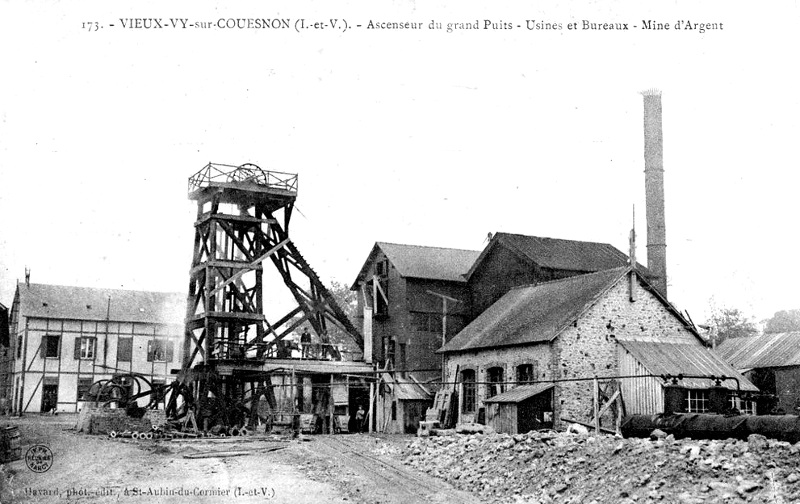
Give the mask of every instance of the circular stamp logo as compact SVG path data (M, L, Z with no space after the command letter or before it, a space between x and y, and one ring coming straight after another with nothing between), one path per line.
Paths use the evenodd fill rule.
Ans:
M36 445L32 445L27 451L25 457L25 461L28 468L33 472L42 473L50 469L53 463L53 454L50 448L45 445L38 444Z

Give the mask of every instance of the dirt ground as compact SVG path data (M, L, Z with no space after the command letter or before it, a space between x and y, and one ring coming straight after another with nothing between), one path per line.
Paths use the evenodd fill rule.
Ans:
M4 424L18 426L20 430L23 459L6 464L0 477L5 480L0 495L0 503L41 503L74 502L78 503L127 502L169 503L174 502L209 503L229 502L320 503L324 504L345 502L383 504L442 502L469 503L478 501L468 493L455 490L449 484L402 465L399 461L401 446L407 446L409 437L375 437L364 434L312 437L305 441L263 436L242 438L143 441L113 440L106 437L80 434L74 431L76 415L28 416L21 419L6 417ZM53 463L49 470L38 474L30 470L23 460L28 447L43 443L53 451ZM223 452L246 452L237 456L218 456ZM203 454L210 458L185 458Z

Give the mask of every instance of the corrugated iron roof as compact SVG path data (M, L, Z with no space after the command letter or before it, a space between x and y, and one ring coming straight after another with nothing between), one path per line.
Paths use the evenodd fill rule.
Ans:
M729 338L722 342L717 348L719 355L736 368L741 370L745 369L795 366L800 365L800 332L787 332L783 333L767 334L758 336L735 338Z
M688 375L721 376L737 378L743 391L751 391L755 392L759 390L719 355L699 343L695 344L664 342L650 342L626 340L618 340L623 348L629 352L651 373L655 375ZM709 388L715 384L709 379L695 378L684 378L678 384L687 388ZM736 383L731 380L725 380L720 384L729 389L736 390Z
M364 281L364 277L379 249L383 252L402 277L413 278L465 282L465 276L476 259L480 255L480 251L398 244L383 242L376 242L368 258L362 267L354 283L353 287Z
M385 382L389 384L392 388L392 392L396 399L401 400L432 400L433 396L421 386L415 382L406 379L398 375L392 377L386 373L383 378Z
M502 245L523 256L541 267L574 271L592 272L628 266L628 256L609 244L601 243L541 237L507 233L496 233L490 242L469 270L468 277L478 268L493 247Z
M591 274L581 275L560 280L531 286L523 286L512 289L481 314L438 351L444 353L550 341L579 316L602 294L612 286L630 270L626 268L617 268Z
M186 294L155 292L53 285L32 283L18 285L20 315L31 317L102 321L106 320L130 322L144 322L183 325L186 312Z
M518 386L510 390L498 395L485 400L483 401L486 403L518 403L536 395L546 391L554 387L554 383L542 383L538 384Z

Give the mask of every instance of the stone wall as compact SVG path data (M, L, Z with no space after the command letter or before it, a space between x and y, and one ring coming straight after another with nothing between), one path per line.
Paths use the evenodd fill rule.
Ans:
M618 349L618 340L660 341L683 342L700 344L699 340L684 326L681 320L650 292L637 283L635 301L630 301L629 282L625 278L616 284L595 304L574 323L557 337L554 343L554 351L558 360L557 378L572 378L615 375L619 374ZM593 412L593 382L589 381L561 382L556 389L555 414L557 420L563 417L581 421L591 421ZM612 425L611 415L607 414L603 419L603 425Z

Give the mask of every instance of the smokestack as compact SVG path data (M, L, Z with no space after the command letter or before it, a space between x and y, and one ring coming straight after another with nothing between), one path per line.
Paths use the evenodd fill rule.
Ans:
M644 147L645 169L646 204L648 268L653 275L652 282L659 292L666 298L667 294L666 249L666 242L664 204L664 178L661 92L654 89L642 92L644 103Z

